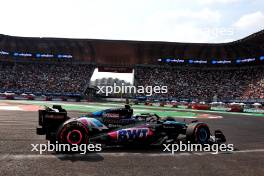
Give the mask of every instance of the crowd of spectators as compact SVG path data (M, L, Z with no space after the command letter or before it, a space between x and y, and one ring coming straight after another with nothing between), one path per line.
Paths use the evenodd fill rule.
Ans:
M239 99L243 100L254 99L264 99L264 71L263 67L234 68L222 69L209 69L166 67L155 67L139 66L135 68L134 79L135 86L167 86L168 90L167 94L154 94L154 97L165 98L190 99L201 101L212 101L215 99L222 100L229 99L227 100ZM44 94L49 93L55 93L64 94L69 93L82 94L89 85L90 80L94 70L94 65L82 64L57 63L57 64L40 63L0 62L0 90L5 91L9 90L14 91L38 93Z
M259 99L264 98L264 71L263 67L261 68L247 67L249 68L215 69L199 69L191 68L187 69L175 68L172 67L168 68L146 67L140 66L135 69L135 84L139 86L168 86L168 94L155 95L159 97L170 98L172 97L180 99L190 99L202 101L211 101L215 99L222 100L228 100L239 99L243 100L254 99Z
M89 82L94 70L94 67L90 65L78 64L62 64L64 63L56 64L32 63L14 63L0 62L0 90L8 90L24 92L41 93L61 93L59 94L68 93L82 93L86 87Z

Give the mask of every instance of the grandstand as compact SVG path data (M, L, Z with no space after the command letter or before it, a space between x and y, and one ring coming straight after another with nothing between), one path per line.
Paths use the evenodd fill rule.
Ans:
M45 95L49 94L58 95L67 95L69 96L80 95L84 93L85 89L88 85L94 69L94 66L86 64L71 64L45 63L47 64L41 63L5 62L0 62L0 83L2 91L12 91L19 94L26 93L33 93L37 95Z
M172 99L176 97L177 99L184 100L200 102L203 101L211 102L216 96L219 101L225 101L231 102L243 100L246 101L261 101L264 97L264 74L263 67L252 67L234 68L236 67L222 69L202 68L204 69L196 68L184 68L166 67L162 68L142 67L137 67L135 74L135 79L137 84L145 86L150 85L158 85L156 86L167 85L168 87L168 94L162 95L155 95L158 97L168 98Z
M100 70L125 73L135 71L135 85L140 85L144 86L151 85L163 85L168 86L168 94L156 95L153 98L184 99L200 101L211 101L216 96L218 100L225 101L231 101L238 100L243 101L264 102L264 73L263 68L264 64L264 31L260 31L243 39L228 43L209 44L205 43L184 43L162 42L127 41L86 39L31 38L0 35L0 78L1 92L10 91L20 94L27 92L39 95L59 95L70 96L75 95L82 96L87 89L93 72L97 66Z

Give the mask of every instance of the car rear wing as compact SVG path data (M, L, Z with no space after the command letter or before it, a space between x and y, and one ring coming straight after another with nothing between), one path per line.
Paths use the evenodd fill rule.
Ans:
M53 107L52 108L48 107L45 107L45 110L39 110L38 123L41 128L37 128L37 134L41 135L48 134L48 133L56 131L60 125L70 118L67 115L67 111L60 106L58 105L53 105Z

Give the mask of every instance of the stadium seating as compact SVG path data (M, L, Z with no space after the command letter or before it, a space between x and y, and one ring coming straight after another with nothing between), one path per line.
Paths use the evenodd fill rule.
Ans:
M82 93L89 82L91 77L94 70L94 67L90 65L68 64L55 64L33 63L18 63L4 62L0 62L0 86L2 91L5 90L19 91L23 93L28 92L44 94L49 93L57 93L61 94L66 93Z
M245 100L252 99L259 99L264 98L264 71L263 67L232 68L224 69L226 68L216 69L186 68L182 68L169 67L165 68L159 67L154 67L138 66L135 70L135 84L139 86L168 86L168 93L164 94L154 95L154 96L167 98L172 97L186 99L190 99L202 101L212 101L216 96L218 100L222 100L239 99Z
M195 68L157 67L141 66L136 66L134 74L134 80L135 86L168 86L168 93L164 94L154 94L153 97L167 98L190 99L197 101L213 101L216 96L218 100L231 100L238 99L242 100L257 99L264 99L264 71L263 67L243 67L216 69L211 68L207 69ZM82 94L85 90L89 83L95 67L95 65L71 63L73 64L57 63L40 63L34 62L30 63L14 62L6 62L2 61L0 64L0 81L1 91L20 91L20 93L28 92L41 94L41 95L49 93L58 94L69 94L67 93Z

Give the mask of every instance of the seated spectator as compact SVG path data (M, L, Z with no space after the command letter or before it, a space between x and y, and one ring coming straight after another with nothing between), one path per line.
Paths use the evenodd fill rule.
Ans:
M140 67L135 68L135 85L147 86L151 85L168 86L168 94L160 94L155 96L168 98L171 97L185 99L196 99L200 101L212 101L214 97L216 97L221 100L228 99L244 99L242 100L264 98L264 72L263 68L254 68L238 69L240 68L232 69L206 69L184 68L185 69L178 68L176 69L172 67L166 68Z
M90 65L66 64L51 64L29 63L10 63L0 62L0 85L2 90L18 90L24 92L30 92L53 93L82 93L88 84L93 73L94 67Z

